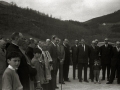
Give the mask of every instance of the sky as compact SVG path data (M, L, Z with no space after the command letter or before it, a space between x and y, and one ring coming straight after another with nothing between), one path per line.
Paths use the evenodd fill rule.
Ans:
M2 0L4 1L11 2L15 2L18 6L23 7L28 7L46 14L51 15L56 18L58 18L62 20L73 20L77 21L82 22L89 20L93 18L98 17L112 13L118 10L120 10L120 0Z

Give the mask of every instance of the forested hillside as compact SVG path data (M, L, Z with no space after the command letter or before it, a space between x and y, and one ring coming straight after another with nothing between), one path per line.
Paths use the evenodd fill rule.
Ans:
M102 25L103 22L106 23L114 23L111 21L113 20L116 22L120 21L118 18L118 21L117 21L113 19L110 21L106 22L104 21L100 21L101 19L96 18L87 22L83 23L76 21L71 20L65 21L52 17L52 15L47 15L49 14L42 13L39 11L33 10L29 8L25 8L19 7L15 4L13 3L9 5L0 4L0 35L5 36L3 37L8 37L11 33L17 31L21 32L27 37L32 37L37 38L41 40L45 40L46 38L50 38L50 36L54 34L61 38L61 39L66 38L67 38L71 41L76 40L74 39L79 39L83 38L87 39L85 40L90 43L91 41L92 40L96 38L100 40L101 41L106 37L112 38L113 39L110 39L114 41L113 37L115 36L111 34L115 34L115 33L120 31L114 28L119 28L119 26L107 25ZM108 16L106 15L104 19L101 20L103 20ZM119 14L118 15L120 14L116 12L115 14Z

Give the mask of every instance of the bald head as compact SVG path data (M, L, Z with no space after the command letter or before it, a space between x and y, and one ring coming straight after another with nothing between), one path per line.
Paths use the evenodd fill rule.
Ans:
M1 49L5 49L6 44L5 40L1 39L0 42L0 47Z

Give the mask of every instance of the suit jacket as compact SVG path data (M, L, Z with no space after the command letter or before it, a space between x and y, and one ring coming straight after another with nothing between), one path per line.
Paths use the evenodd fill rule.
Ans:
M64 64L65 64L69 65L70 63L70 46L68 45L64 46L63 44L65 52L65 57Z
M90 64L94 64L94 60L97 59L98 61L99 57L99 47L92 48L94 47L90 46L89 58L90 58L89 62Z
M33 56L34 58L33 52L33 48L32 47L28 47L26 51L26 54L29 59L32 60Z
M84 52L84 47L81 46L83 45L79 45L78 50L78 63L88 63L89 53L89 46L87 45L85 45L85 50Z
M5 54L2 50L1 48L0 50L0 76L3 75L4 72L7 66L6 65L6 58Z
M29 71L27 61L25 57L21 51L20 51L19 47L11 43L8 47L7 50L7 55L13 51L15 51L19 53L20 53L21 57L21 60L20 65L17 71L21 82L25 90L29 90Z
M111 64L112 66L116 66L116 64L120 65L120 51L118 51L116 47L113 47L112 51L112 55Z
M58 56L57 52L58 54L57 50L57 46L55 46L52 42L49 47L49 52L51 56L53 63L53 70L56 70L57 69L57 65L56 67L57 64L57 60Z
M65 51L63 45L59 45L57 48L58 52L58 59L60 59L60 60L65 58Z
M106 48L105 45L101 46L100 49L101 60L101 64L110 64L111 62L112 49L112 46L108 44L108 46Z
M0 90L2 90L2 77L5 70L7 66L6 65L6 58L5 54L2 50L1 48L0 51Z
M72 53L72 61L73 63L77 63L78 61L78 45L76 48L76 45L75 45L71 47Z

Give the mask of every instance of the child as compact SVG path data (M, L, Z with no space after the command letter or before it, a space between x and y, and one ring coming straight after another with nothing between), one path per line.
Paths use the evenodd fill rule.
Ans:
M96 85L96 80L98 80L98 83L101 84L99 77L100 72L101 68L99 60L95 60L93 67L94 77L94 82Z
M43 62L39 60L42 54L42 51L37 48L34 48L33 51L34 56L31 62L32 66L34 66L35 67L37 71L37 75L35 77L35 81L37 84L36 88L41 88L41 84L43 84L45 80L44 76L44 72L43 71L41 62Z
M21 58L19 53L17 52L12 52L7 55L7 60L8 64L9 64L4 73L2 79L2 90L23 90L23 87L19 79L19 77L16 71L18 68L20 64L20 58Z

